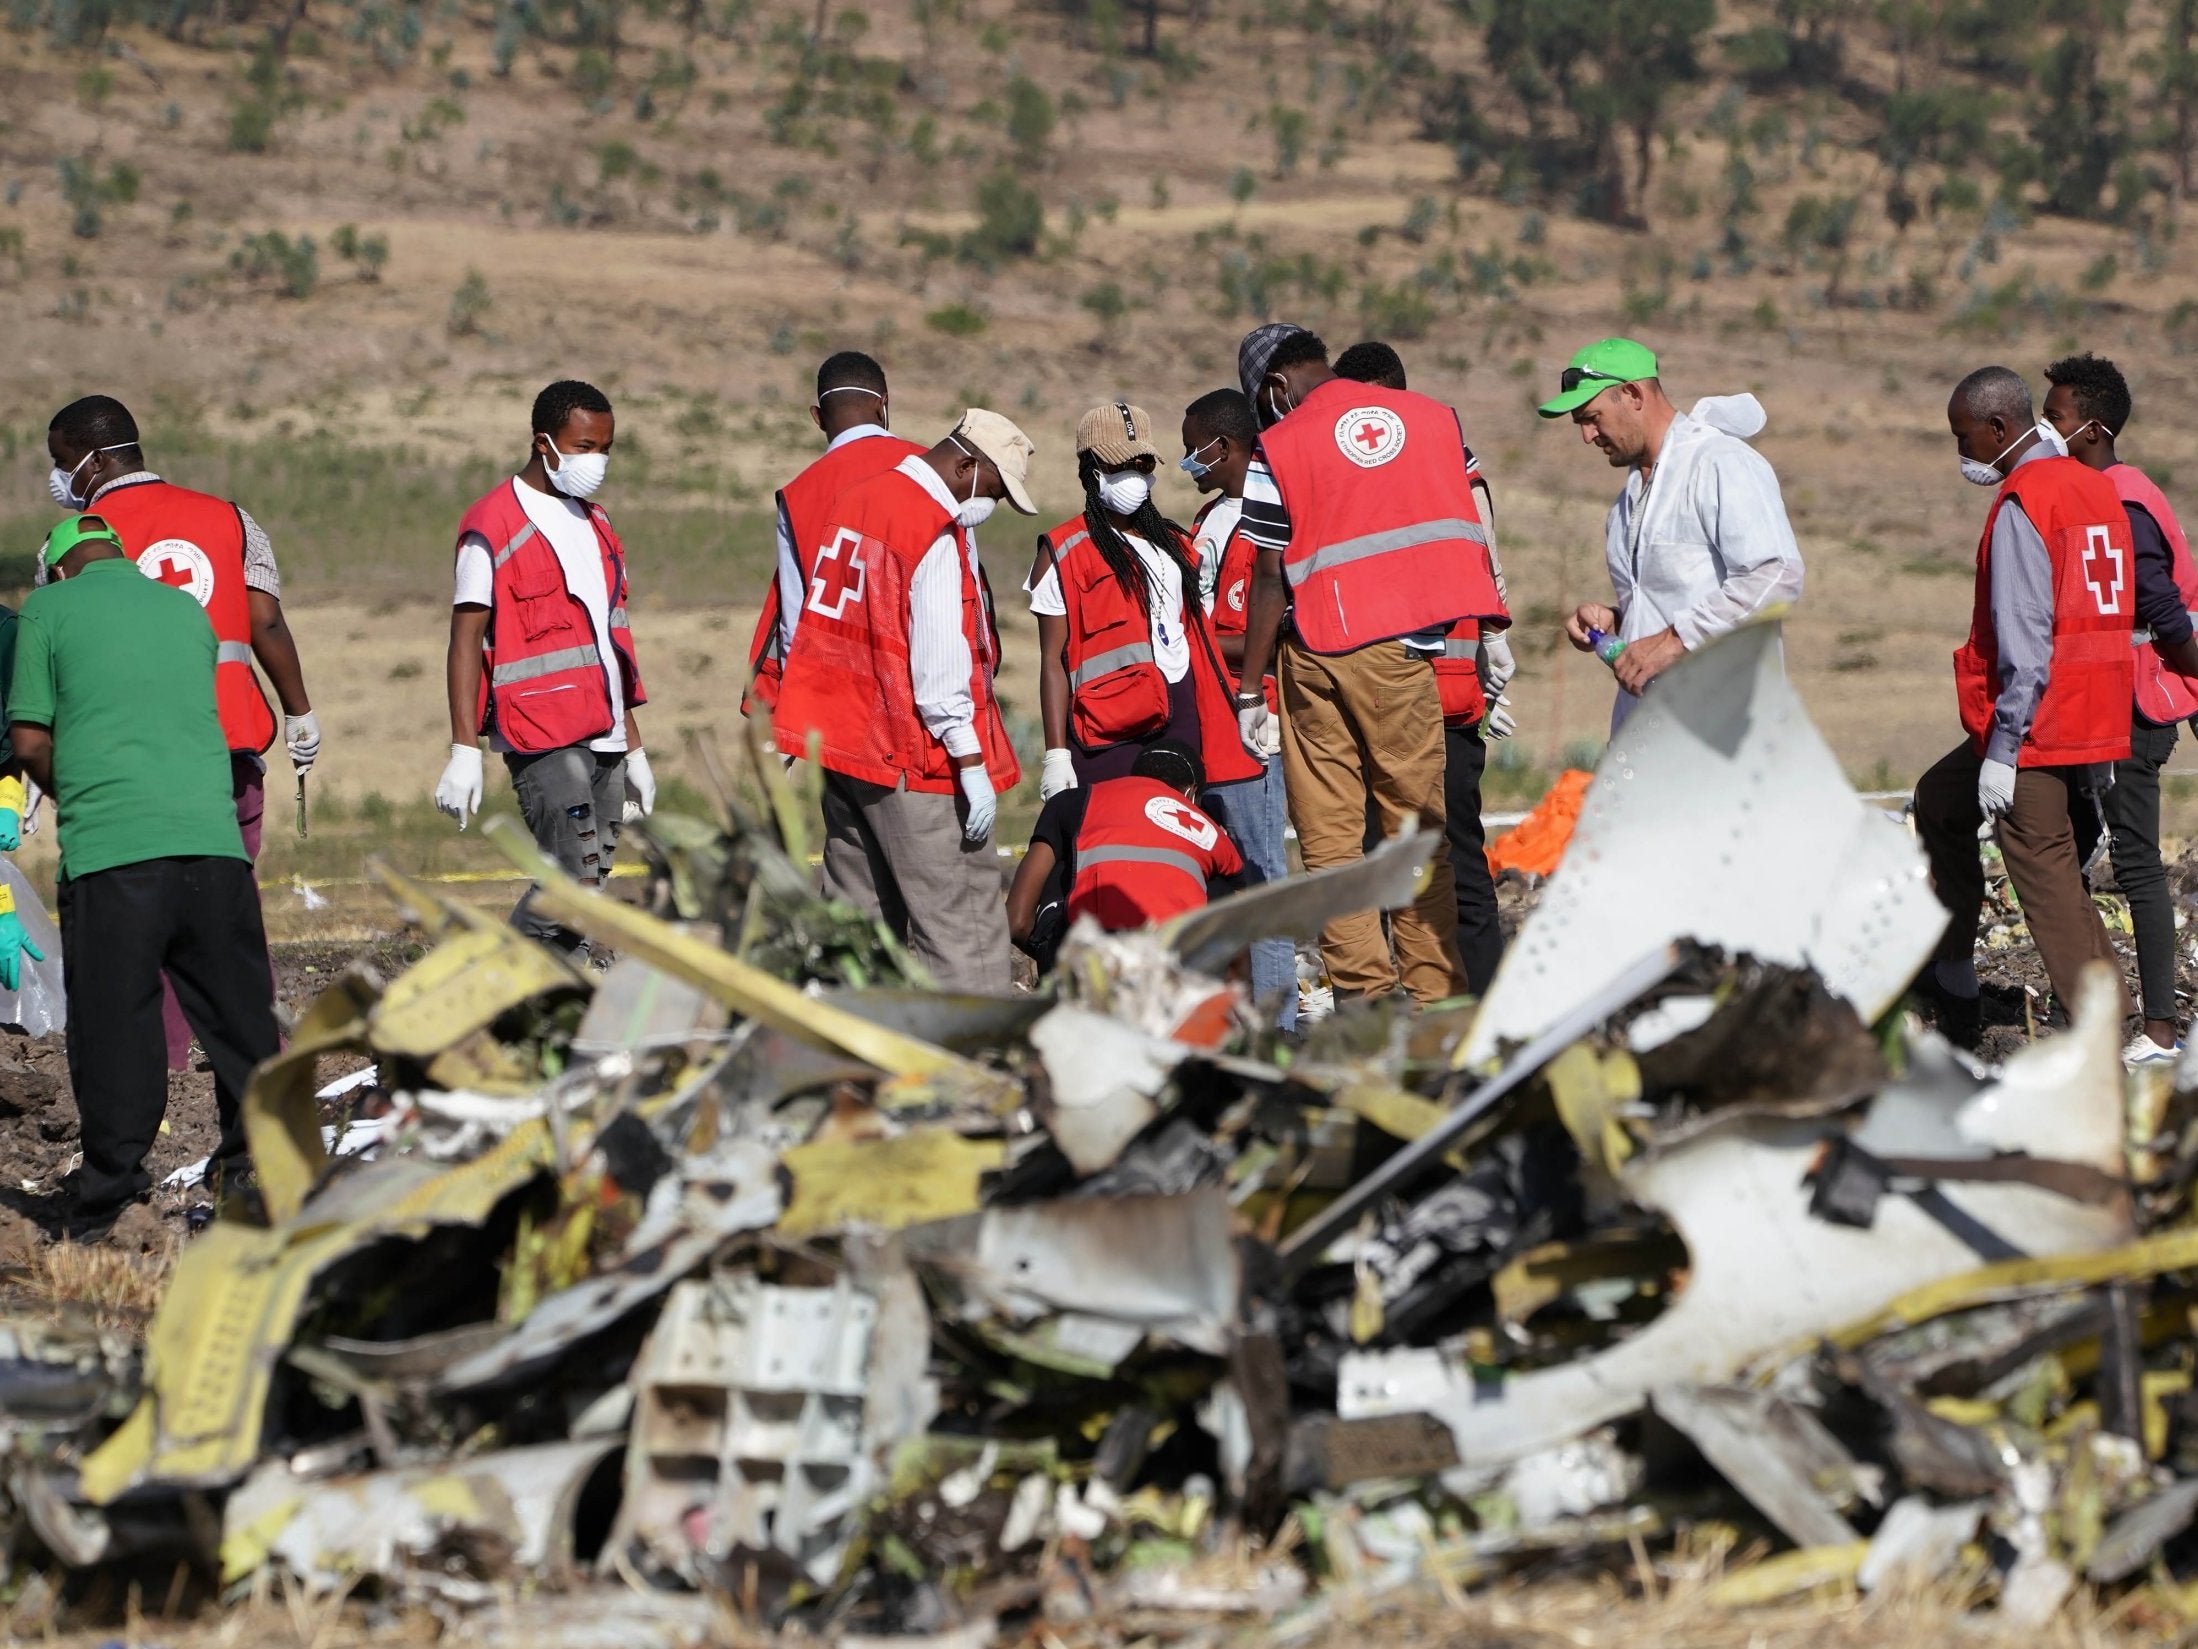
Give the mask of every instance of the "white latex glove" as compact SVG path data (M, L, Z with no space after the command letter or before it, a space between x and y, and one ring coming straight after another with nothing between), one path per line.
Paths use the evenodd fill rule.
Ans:
M469 815L478 813L483 796L483 760L479 746L472 744L453 744L450 748L450 757L436 786L434 798L437 808L457 820L461 831L465 830Z
M1516 673L1516 663L1506 635L1499 633L1482 635L1478 657L1478 670L1485 697L1492 704L1500 698L1509 682Z
M2013 806L2017 769L2009 764L1986 759L1981 765L1978 783L1978 798L1981 811L1988 822L2004 817Z
M969 806L964 827L965 839L972 843L981 843L989 837L996 818L997 800L995 789L982 764L957 768L957 780Z
M656 784L645 750L641 748L631 748L626 754L624 768L624 788L632 808L638 808L638 816L644 818L652 814L656 795Z
M1266 705L1239 707L1238 714L1240 740L1248 753L1263 760L1274 756L1280 749L1280 727L1278 718Z
M1488 701L1481 728L1484 737L1501 739L1510 737L1515 730L1515 720L1509 705L1508 695L1499 693Z
M310 710L300 715L285 717L285 743L289 757L297 774L304 775L315 765L322 740L321 731L315 713Z
M21 821L21 834L26 837L35 834L39 827L44 793L37 783L26 775L24 779L26 798Z
M1064 791L1077 788L1078 784L1071 751L1061 748L1052 748L1045 751L1042 759L1039 794L1042 800L1047 800Z

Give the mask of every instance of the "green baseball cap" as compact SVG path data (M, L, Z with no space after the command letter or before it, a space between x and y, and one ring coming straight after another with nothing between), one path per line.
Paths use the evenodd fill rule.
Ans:
M124 548L116 531L98 514L86 513L65 520L54 527L49 534L42 552L43 563L50 568L56 565L70 552L85 542L106 542L122 553Z
M1574 355L1561 374L1559 395L1537 408L1543 419L1565 416L1615 384L1636 382L1658 377L1658 364L1655 354L1639 342L1622 338L1608 338L1587 346Z

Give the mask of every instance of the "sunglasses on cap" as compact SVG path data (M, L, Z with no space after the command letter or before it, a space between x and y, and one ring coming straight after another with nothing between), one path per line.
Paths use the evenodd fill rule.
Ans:
M1569 365L1560 373L1560 393L1570 393L1585 382L1603 382L1615 384L1630 381L1616 375Z

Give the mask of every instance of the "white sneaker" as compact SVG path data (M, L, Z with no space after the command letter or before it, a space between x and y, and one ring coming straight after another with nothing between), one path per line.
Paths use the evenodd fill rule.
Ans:
M2149 1065L2172 1064L2179 1058L2181 1046L2180 1040L2173 1048L2163 1048L2141 1030L2124 1049L2123 1060L2125 1066L2132 1069Z

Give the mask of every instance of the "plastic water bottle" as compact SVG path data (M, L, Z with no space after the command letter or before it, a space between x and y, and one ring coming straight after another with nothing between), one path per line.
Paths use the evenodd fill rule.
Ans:
M1626 649L1627 642L1592 626L1586 632L1592 649L1596 656L1608 665L1613 666Z

